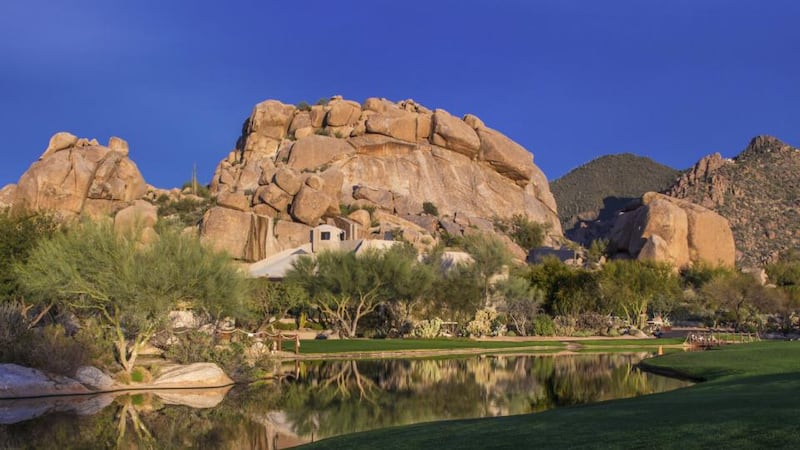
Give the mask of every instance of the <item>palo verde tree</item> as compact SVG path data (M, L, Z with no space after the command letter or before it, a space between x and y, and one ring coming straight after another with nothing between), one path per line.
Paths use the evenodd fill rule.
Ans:
M488 305L491 299L491 290L493 277L502 273L511 261L511 257L506 247L500 239L493 235L486 233L464 236L464 247L466 251L472 258L473 262L471 268L474 275L477 279L483 291L484 306Z
M245 313L245 289L243 277L226 255L214 252L201 245L196 237L183 235L176 229L165 229L154 243L146 244L139 242L135 233L124 235L117 234L109 223L82 223L39 243L32 251L26 263L15 267L22 287L39 298L54 299L61 308L71 312L80 318L94 318L112 330L117 360L126 372L131 372L141 347L165 324L169 310L184 306L201 309L213 316L229 315L240 316Z
M393 251L368 251L359 255L352 252L331 252L321 252L316 258L304 257L297 260L286 276L285 282L302 287L306 292L312 305L316 306L333 323L342 338L356 337L359 321L368 314L374 311L389 298L389 286L393 281L391 275L396 272L398 265L404 260Z
M785 299L783 292L777 289L763 286L751 275L739 272L729 272L713 278L702 287L700 293L708 308L715 311L717 319L730 319L736 328L741 328L743 324L757 318L758 314L773 313L781 310Z
M679 280L669 264L644 261L614 260L606 263L599 274L599 290L605 304L615 308L618 314L626 318L630 324L642 329L646 324L648 308L655 307L657 313L668 313L681 294Z

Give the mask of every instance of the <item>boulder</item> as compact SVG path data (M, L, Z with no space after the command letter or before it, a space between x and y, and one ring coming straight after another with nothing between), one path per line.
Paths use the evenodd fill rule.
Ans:
M297 221L312 226L318 225L320 219L329 207L331 200L325 193L306 184L300 190L292 202L291 210L291 214Z
M22 176L19 181L14 202L15 207L35 211L50 211L65 216L75 216L85 212L88 215L101 215L115 212L127 206L131 201L143 197L147 191L147 185L135 164L123 153L100 146L89 145L81 148L73 147L50 153L32 165Z
M197 329L203 324L203 320L191 310L175 310L169 312L168 316L169 324L171 329Z
M480 148L481 141L475 131L469 125L441 109L436 109L433 115L432 122L433 134L431 138L432 143L462 154L472 159L476 157Z
M333 101L329 103L329 110L326 117L326 121L327 125L332 127L351 126L357 122L361 112L361 107L357 102L341 100L339 101Z
M463 117L463 121L472 128L477 131L481 129L485 128L484 122L476 116L471 114L467 114Z
M238 192L222 192L217 195L217 205L223 207L246 212L250 210L250 199L242 193L237 191Z
M305 180L305 185L315 190L321 190L324 186L324 181L320 176L316 175L309 175Z
M358 185L353 188L353 198L357 200L361 199L370 201L379 207L391 212L395 211L394 210L393 196L391 192L383 189L378 189L362 185Z
M357 154L362 154L377 157L387 157L408 155L419 148L415 143L408 142L382 135L370 134L366 135L350 138L349 143L354 147Z
M311 127L317 129L322 128L324 124L325 119L328 110L327 106L321 105L315 105L311 107L310 115Z
M115 136L111 136L108 143L108 148L112 151L118 152L125 156L127 156L129 152L128 142L121 138Z
M68 132L58 132L51 137L46 149L39 158L39 161L58 151L76 146L78 139L78 137Z
M0 364L0 399L60 395L85 394L92 392L79 382L70 378L46 373L42 371L13 364Z
M82 366L77 369L75 376L76 380L92 390L99 391L105 391L113 389L116 385L116 382L108 375L96 367L90 366Z
M389 112L383 113L378 113L370 115L365 124L367 132L379 134L405 141L415 142L417 138L417 114L399 110Z
M291 105L287 105L275 100L267 100L255 106L249 120L250 132L254 133L274 139L280 140L286 137L289 125L294 115L295 107Z
M347 216L349 219L355 222L365 229L368 229L371 225L371 217L369 211L362 209L354 211Z
M313 128L311 118L310 111L298 111L294 116L291 122L289 129L289 134L294 134L297 139L296 131L304 128Z
M202 409L215 407L224 400L226 394L233 387L229 386L210 389L206 388L197 390L189 389L183 389L175 391L158 391L154 394L165 404L187 406L196 409Z
M175 365L162 367L160 374L153 382L152 385L158 388L194 388L227 386L234 383L216 364L210 363L195 363L188 365Z
M217 206L209 209L204 215L201 226L201 241L208 244L217 251L226 251L232 258L242 259L250 234L252 217L251 213L238 211L231 209Z
M313 169L333 161L337 159L351 155L355 153L354 148L345 141L340 139L319 135L312 135L299 140L292 147L288 162L289 166L297 170Z
M271 184L269 185L260 187L255 193L255 197L258 201L268 205L278 211L286 211L289 204L292 200L292 196L279 187L277 184Z
M531 179L533 168L533 157L531 153L515 142L498 132L486 127L477 129L477 133L480 139L480 159L489 163L499 173L515 181L519 180L524 181Z
M1 189L0 190L0 210L11 207L13 204L17 194L17 184L8 184Z
M114 228L117 233L128 234L148 228L154 227L158 220L158 208L146 201L142 200L137 200L131 205L119 211L114 218Z
M283 248L291 248L310 243L311 237L311 227L302 223L298 223L284 220L280 220L276 222L274 232L275 238L282 244Z
M332 199L338 204L338 200L343 187L344 175L337 167L332 167L319 174L319 176L323 181L322 190Z
M432 114L428 113L422 113L417 115L417 132L416 136L417 140L428 140L430 137L432 129Z
M698 205L682 200L651 192L644 195L638 204L618 217L611 232L610 238L615 249L636 258L667 262L678 268L701 262L732 267L735 261L735 251L732 231L726 219L711 211Z
M281 167L276 170L274 177L275 184L288 194L293 196L299 191L303 183L302 177L298 171L288 167Z

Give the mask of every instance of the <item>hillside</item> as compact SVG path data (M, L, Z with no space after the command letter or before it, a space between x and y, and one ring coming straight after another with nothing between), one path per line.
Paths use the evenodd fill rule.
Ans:
M675 184L664 192L668 195L689 200L713 210L728 219L734 234L737 251L737 264L744 266L759 266L774 260L783 250L800 248L800 150L770 136L760 136L751 140L747 148L732 160L723 158L718 154L706 156L677 180Z
M658 163L649 158L639 156L628 153L602 156L573 170L550 184L550 188L557 202L560 222L565 229L571 228L575 223L575 218L578 214L587 213L585 219L604 218L620 209L633 199L641 197L643 193L651 191L661 191L672 185L680 174L680 171Z

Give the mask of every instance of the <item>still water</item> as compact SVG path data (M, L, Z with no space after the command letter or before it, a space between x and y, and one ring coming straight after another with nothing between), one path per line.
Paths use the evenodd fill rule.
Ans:
M604 354L552 356L515 355L477 356L446 359L306 361L283 365L284 375L281 380L223 389L195 391L171 391L7 401L0 400L0 448L156 448L271 449L284 448L336 435L398 425L437 420L496 416L536 412L558 407L661 392L686 386L685 382L638 371L632 367L649 353L626 354Z

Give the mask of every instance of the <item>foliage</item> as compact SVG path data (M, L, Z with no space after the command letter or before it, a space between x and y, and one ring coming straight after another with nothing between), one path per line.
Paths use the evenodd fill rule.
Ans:
M434 203L427 201L423 203L423 212L432 216L438 217L439 213L438 209Z
M640 329L646 326L648 307L651 312L663 315L667 315L680 297L681 293L678 278L674 275L672 267L668 264L651 262L620 260L614 260L605 264L599 274L599 290L604 302L608 305L619 315L627 319L629 324Z
M586 251L586 258L588 263L596 265L599 264L603 257L607 256L609 252L608 249L610 241L605 238L600 238L592 241L589 247Z
M196 180L192 181L191 180L182 184L181 191L184 191L188 189L190 194L195 195L201 197L205 199L210 199L211 193L209 187L206 185L199 184Z
M330 99L325 97L321 97L316 103L316 105L320 105L323 106L327 105L330 101Z
M796 309L800 309L800 251L795 250L784 252L779 259L779 260L767 266L766 271L771 281L785 292L789 301L789 307Z
M473 260L472 266L474 274L478 279L484 293L484 304L488 305L490 298L491 278L496 275L500 274L511 261L511 257L507 249L501 240L493 234L483 233L464 236L464 246L467 253L469 253Z
M201 245L198 239L180 234L178 230L165 230L157 241L145 247L130 237L116 234L109 223L83 223L40 243L32 252L26 264L16 266L21 285L29 292L58 301L61 308L85 319L95 318L113 331L118 361L128 373L132 369L139 351L152 335L164 325L168 311L180 304L188 304L216 315L245 315L244 288L242 276L225 255L216 253Z
M158 208L158 216L161 218L166 218L183 227L196 226L201 220L206 211L215 205L216 200L211 198L197 199L190 197L181 197L174 200L165 194L157 198L155 204Z
M290 310L305 307L308 303L308 296L304 289L300 286L296 284L288 282L283 283L271 281L265 278L251 278L246 281L249 287L249 298L252 303L251 307L262 319L262 323L268 322L270 318L279 319L283 318Z
M0 301L17 300L22 300L20 289L15 272L12 269L15 264L23 264L27 259L29 254L41 240L49 238L58 230L59 226L52 216L41 213L31 213L27 212L13 213L9 211L1 211L0 216ZM19 306L24 308L24 304Z
M285 322L275 321L269 325L274 329L280 331L294 331L298 329L297 323L291 322Z
M218 365L227 374L239 380L246 373L249 365L246 359L245 350L247 343L235 342L220 346L212 335L198 330L191 330L185 333L176 334L169 346L165 348L164 357L180 364L189 364L199 362L212 362Z
M550 224L537 222L530 220L527 216L520 214L514 214L510 220L508 226L508 235L512 240L526 251L538 247L542 246L550 228Z
M541 336L552 336L556 334L556 330L554 321L551 317L545 314L540 314L542 315L538 315L534 318L532 326L534 335Z
M714 266L702 261L684 268L680 272L681 278L684 286L695 289L700 289L706 284L716 277L726 276L730 274L731 270L723 266Z
M532 286L541 290L544 294L543 309L552 315L574 315L590 311L609 312L609 306L603 303L601 297L597 294L599 289L597 273L568 266L555 257L547 257L539 264L530 266L525 276L530 282Z
M300 101L295 105L298 110L301 111L309 111L311 110L311 106L305 101Z
M415 327L413 332L415 337L426 339L432 339L438 337L441 332L441 329L443 321L437 317L432 319L420 321Z
M701 291L701 295L707 307L716 312L716 319L723 320L729 319L738 329L749 322L761 329L761 324L757 314L779 311L784 300L781 291L762 286L752 275L736 272L716 277L704 285Z
M304 289L313 304L320 309L327 318L333 322L335 327L342 337L356 337L359 321L368 314L376 310L378 306L393 298L402 287L402 280L392 276L404 272L411 262L407 254L398 248L382 252L371 251L357 256L354 252L323 252L313 259L308 257L297 260L286 277L286 281ZM412 281L405 278L406 283Z
M535 287L531 286L527 279L517 276L510 276L508 279L498 283L495 287L496 294L504 300L506 313L509 320L509 324L514 326L515 334L525 336L533 332L533 322L538 315L544 299L544 295L543 291Z
M497 312L493 309L489 308L485 308L480 310L476 311L474 319L467 324L467 332L472 336L478 337L492 335L492 323L497 316Z

